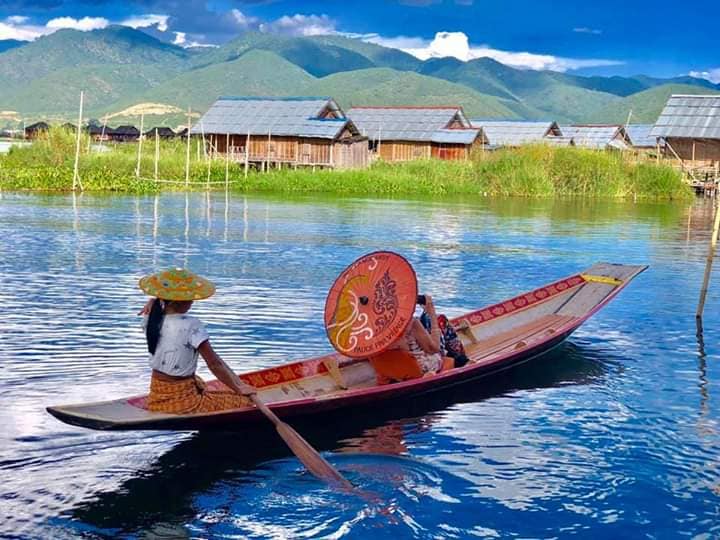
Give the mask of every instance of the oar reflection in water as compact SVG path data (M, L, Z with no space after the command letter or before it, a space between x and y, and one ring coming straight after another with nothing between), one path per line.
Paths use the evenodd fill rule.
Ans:
M572 343L568 343L536 360L479 381L472 382L417 400L396 400L376 409L364 409L353 414L339 412L325 418L319 423L316 419L296 420L294 424L317 450L343 453L332 460L361 490L367 487L362 482L386 474L387 463L380 464L375 472L367 453L404 456L412 454L407 437L431 429L434 421L448 408L463 403L473 403L527 389L551 388L557 386L590 384L605 377L609 366L614 371L621 369L620 359ZM195 518L198 513L195 498L214 491L223 482L250 484L264 481L262 473L271 461L292 455L269 424L251 433L197 433L161 456L146 469L138 472L112 492L99 492L91 499L70 510L70 518L92 528L129 534L161 528L172 530ZM360 498L343 496L343 501L356 506L373 504ZM314 480L311 485L326 492L333 492Z

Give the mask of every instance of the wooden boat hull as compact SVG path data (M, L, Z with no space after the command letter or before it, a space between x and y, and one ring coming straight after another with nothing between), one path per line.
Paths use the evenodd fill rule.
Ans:
M460 333L471 361L468 365L423 378L386 385L376 385L373 368L364 360L353 360L334 354L240 375L247 382L257 387L261 397L282 419L318 416L339 410L350 413L354 410L380 406L386 401L416 396L471 382L517 365L544 354L564 341L586 320L610 301L637 275L648 267L598 263L586 271L454 319L456 325L468 327ZM67 424L103 430L243 430L267 421L254 407L211 413L177 415L151 412L144 409L145 395L129 398L97 403L49 407L48 412ZM213 381L208 385L222 387L219 382Z

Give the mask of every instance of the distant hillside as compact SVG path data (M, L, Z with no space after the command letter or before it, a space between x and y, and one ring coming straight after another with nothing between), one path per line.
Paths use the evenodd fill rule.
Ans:
M437 105L462 105L469 115L483 115L495 118L519 118L517 114L495 97L482 94L464 86L410 72L403 72L385 68L375 68L335 74L305 85L302 89L304 95L326 95L335 97L345 109L359 105L414 105L418 104Z
M302 88L316 79L299 67L274 53L264 50L252 50L231 61L217 64L182 73L151 90L144 92L140 96L143 101L157 101L176 105L184 109L190 106L196 110L206 110L219 96L283 96L303 94ZM128 107L137 99L136 95L120 102Z
M364 42L359 39L339 36L313 36L305 39L307 39L320 44L334 46L358 53L369 60L377 67L387 67L401 71L418 71L423 62L417 58L409 54L399 50L385 47L370 43Z
M301 68L314 76L320 77L334 73L374 67L375 65L370 59L348 48L339 47L331 43L325 43L302 37L290 37L254 32L249 32L216 49L212 49L195 57L192 62L193 66L205 66L234 60L252 50L260 50L272 52Z
M447 58L426 61L420 70L425 74L453 81L470 87L481 92L513 100L539 112L526 118L531 119L545 118L564 122L578 120L594 111L605 107L618 98L612 94L585 89L567 83L565 79L558 73L515 69L488 58L482 58L466 62Z
M27 84L41 77L83 66L120 65L158 65L167 70L176 70L189 55L184 49L158 41L142 32L121 26L112 26L105 29L91 32L81 32L73 30L61 30L18 48L12 49L0 55L0 79L9 85Z
M97 112L102 113L107 112L108 107L131 96L135 99L151 88L165 81L169 73L161 65L94 65L63 69L43 75L23 84L13 85L12 89L0 90L0 108L8 108L35 115L56 115L78 110L80 89L85 91L85 110L89 113Z
M0 53L1 53L14 48L19 47L27 43L28 42L22 41L9 39L7 40L0 40Z
M616 123L624 123L628 120L628 113L632 110L631 123L644 123L651 124L656 121L668 99L673 94L720 94L720 91L696 86L673 84L665 84L634 94L615 102L603 109L595 111L593 115L589 117L589 121Z
M560 122L623 121L631 107L636 121L653 121L670 91L705 92L720 90L720 85L687 76L664 80L645 76L625 77L583 77L555 72L513 69L487 57L465 62L450 58L420 60L401 51L342 36L291 37L248 31L221 47L199 51L184 49L158 40L136 29L114 26L90 32L62 30L29 43L0 42L0 110L17 111L26 121L44 118L74 118L80 90L85 90L87 114L97 117L144 102L156 102L183 109L205 110L219 95L328 95L337 98L344 107L354 104L462 104L474 118L552 119ZM171 113L167 119L177 119L179 113Z

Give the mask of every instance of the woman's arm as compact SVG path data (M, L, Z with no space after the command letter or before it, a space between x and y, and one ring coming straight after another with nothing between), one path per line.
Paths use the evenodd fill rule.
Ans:
M426 299L425 309L430 318L431 324L431 329L429 333L418 319L413 319L411 331L418 343L424 351L431 354L438 353L441 351L440 342L440 330L437 321L437 317L432 300L431 295L425 295Z
M237 393L241 395L250 395L256 393L256 388L243 382L229 367L214 350L210 344L208 339L198 346L198 350L205 361L210 371L223 383Z

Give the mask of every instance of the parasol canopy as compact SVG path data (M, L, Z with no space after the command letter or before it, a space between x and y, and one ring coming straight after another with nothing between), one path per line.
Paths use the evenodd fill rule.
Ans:
M377 251L361 257L344 270L331 287L325 304L325 325L328 337L334 348L343 355L355 358L367 357L382 352L403 335L412 319L416 305L418 288L416 275L411 265L404 257L390 251Z

